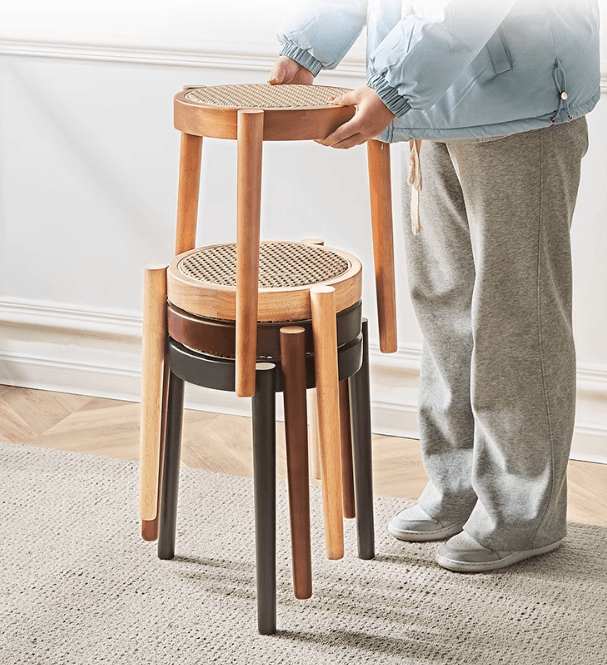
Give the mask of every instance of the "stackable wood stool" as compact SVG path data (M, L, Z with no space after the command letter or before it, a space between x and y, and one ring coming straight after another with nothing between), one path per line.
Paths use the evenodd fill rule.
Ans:
M371 442L366 325L361 316L361 268L355 257L314 243L260 242L261 157L263 141L323 138L354 115L354 108L330 105L329 99L343 90L316 86L257 86L189 87L175 97L175 126L182 131L176 253L169 266L148 267L145 276L140 505L143 537L148 540L159 538L159 557L172 558L174 550L181 423L183 408L183 381L253 397L253 422L259 631L267 634L275 631L275 474L274 393L284 391L294 584L296 597L305 598L311 594L306 389L316 387L317 427L320 454L326 553L329 559L343 557L343 515L357 512L360 557L374 557L371 468ZM237 243L195 248L202 136L238 139ZM374 247L381 351L396 351L396 338L389 156L387 144L368 142ZM347 431L351 419L356 511L351 509L352 464Z

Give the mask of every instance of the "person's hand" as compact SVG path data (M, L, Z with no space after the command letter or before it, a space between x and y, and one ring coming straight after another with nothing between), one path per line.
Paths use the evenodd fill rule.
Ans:
M283 84L299 84L310 85L313 83L314 77L310 71L289 57L283 55L278 58L270 75L268 83L272 85Z
M336 98L331 102L336 105L356 105L356 112L353 118L339 127L331 134L324 139L315 141L319 144L336 148L349 148L364 143L378 135L391 123L395 116L383 102L373 88L363 86Z

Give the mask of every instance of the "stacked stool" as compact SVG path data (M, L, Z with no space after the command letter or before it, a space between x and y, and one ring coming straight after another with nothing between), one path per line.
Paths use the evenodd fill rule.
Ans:
M300 599L312 594L306 391L317 412L312 419L312 453L319 451L327 558L343 558L343 517L357 517L359 557L374 557L367 323L362 317L360 262L351 255L313 240L301 242L260 242L261 163L263 140L322 139L354 115L354 107L334 106L328 101L344 90L322 86L190 86L175 97L175 125L182 133L175 259L167 266L149 266L145 272L141 444L140 511L143 538L159 541L158 557L170 560L174 555L184 381L253 398L253 428L258 604L258 629L262 634L276 631L275 440L275 392L282 391L284 396L294 593ZM203 136L238 140L237 242L195 248L202 140ZM388 146L372 140L368 143L375 264L381 351L396 351L396 338L389 155Z

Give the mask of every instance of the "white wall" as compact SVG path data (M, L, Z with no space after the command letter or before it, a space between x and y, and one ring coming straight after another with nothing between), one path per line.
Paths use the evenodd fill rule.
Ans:
M128 0L83 3L72 0L23 0L16 6L0 8L0 323L0 382L128 399L139 399L142 272L144 264L170 259L173 246L179 136L172 126L172 96L186 84L264 82L279 49L274 38L275 25L291 10L288 2ZM417 436L416 402L421 336L407 295L401 218L398 204L400 161L394 154L395 241L398 276L399 353L383 357L378 350L365 148L335 152L312 143L265 144L262 239L294 239L315 235L359 257L365 267L364 301L372 335L374 430ZM575 267L575 328L579 366L578 420L573 455L607 461L607 271L606 178L607 110L604 99L589 117L592 144L584 165L580 197L572 233ZM205 139L198 243L203 244L235 240L235 143ZM364 43L362 38L336 72L322 72L317 82L355 88L364 83ZM188 387L188 406L247 413L248 400Z

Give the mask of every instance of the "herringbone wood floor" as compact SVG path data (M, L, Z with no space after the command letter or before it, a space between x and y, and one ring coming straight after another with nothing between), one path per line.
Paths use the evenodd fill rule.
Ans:
M126 459L138 459L140 404L136 403L0 385L0 440ZM182 462L189 466L242 476L252 476L251 422L249 418L186 410L184 417ZM413 499L418 497L427 481L419 450L419 440L374 435L373 445L374 465L374 488L376 494ZM569 521L607 526L607 465L570 461L568 471L569 503ZM284 429L282 423L278 423L278 478L285 480L285 466Z

